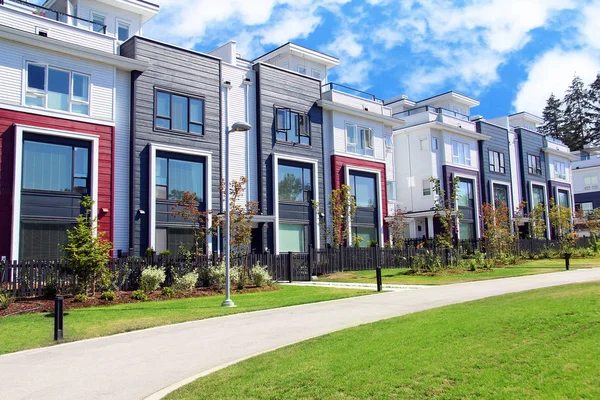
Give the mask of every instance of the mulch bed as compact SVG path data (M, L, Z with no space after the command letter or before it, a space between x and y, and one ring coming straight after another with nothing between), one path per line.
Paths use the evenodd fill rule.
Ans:
M54 312L54 299L46 298L27 298L18 300L5 309L0 309L0 317L2 317L16 313L20 314ZM108 306L120 304L141 302L131 298L132 291L121 291L116 293L116 297L114 301L100 300L100 293L96 293L96 297L90 297L83 303L73 301L73 296L69 295L65 296L64 305L64 310L101 306ZM224 295L224 291L210 288L197 288L190 292L179 292L170 297L162 295L160 290L148 294L148 301L161 301L166 300L212 296L222 294ZM281 289L277 286L267 287L248 287L242 290L232 290L232 293L238 294L275 291Z

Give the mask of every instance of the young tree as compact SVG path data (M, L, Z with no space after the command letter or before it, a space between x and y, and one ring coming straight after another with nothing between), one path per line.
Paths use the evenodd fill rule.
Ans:
M505 202L501 201L495 206L492 204L483 203L482 208L482 214L484 226L483 235L486 252L493 257L497 257L503 255L507 255L510 251L510 247L514 238L511 231L509 210Z
M571 254L575 246L577 238L577 234L574 232L572 214L570 207L561 206L555 202L554 198L550 198L550 203L549 220L555 234L558 238L562 254Z
M64 258L72 269L76 280L76 285L80 285L85 295L90 288L93 296L95 294L96 284L99 281L104 281L109 275L107 264L110 258L110 254L113 244L105 239L105 232L99 232L97 228L97 217L91 218L91 209L94 203L90 196L84 196L80 203L84 210L84 214L79 215L75 226L67 231L68 243L61 247L64 253Z
M441 232L435 235L434 240L440 245L444 247L452 247L457 228L456 224L456 220L461 218L461 213L456 207L458 195L459 178L455 177L450 181L451 187L448 196L445 191L441 186L439 179L431 177L429 182L433 183L433 190L435 195L434 200L434 216L439 220L441 228Z
M548 99L542 114L543 114L544 124L538 129L540 133L553 137L560 140L564 140L563 117L563 113L561 109L561 103L560 99L556 98L553 93L552 93Z
M598 238L600 235L600 208L595 208L587 213L583 214L583 210L579 210L579 214L578 217L583 223L584 228L588 230L590 234L592 245L597 252L599 248L598 242Z
M542 239L546 238L546 232L545 205L542 203L538 203L531 211L528 216L529 218L530 230L530 234L533 238L538 239Z
M388 218L388 224L390 237L393 243L393 248L402 248L404 245L405 239L407 239L406 235L406 231L409 224L406 215L406 210L396 208L393 215Z
M350 223L356 212L356 199L352 196L350 186L344 184L338 189L334 189L329 196L328 202L328 206L331 222L331 227L329 228L324 214L320 214L319 218L325 240L334 248L338 248L351 243L352 237L350 230ZM313 208L319 210L319 203L313 200Z
M576 75L567 91L563 102L564 108L564 134L562 140L572 151L581 150L586 145L600 139L600 134L595 133L592 129L592 114L590 109L589 92L585 89L583 81Z

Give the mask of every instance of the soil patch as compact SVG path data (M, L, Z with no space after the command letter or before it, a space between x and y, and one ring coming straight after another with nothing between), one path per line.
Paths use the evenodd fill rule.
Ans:
M0 317L15 314L54 312L54 299L46 298L26 298L17 300L11 304L5 309L0 309ZM107 306L130 303L137 303L141 301L130 298L133 291L121 291L116 293L116 297L114 301L100 300L101 293L96 293L96 297L90 297L83 303L73 301L73 296L69 295L65 295L64 306L64 310L101 306ZM224 291L210 288L197 288L190 292L179 292L169 297L162 295L160 290L148 294L148 301L162 301L166 300L191 298L220 295L224 295ZM278 286L264 287L248 287L241 290L232 290L232 293L238 294L262 292L281 290Z

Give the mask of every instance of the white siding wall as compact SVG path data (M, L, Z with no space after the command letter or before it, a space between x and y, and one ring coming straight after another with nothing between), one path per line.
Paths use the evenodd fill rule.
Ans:
M4 7L0 7L0 25L6 26L34 34L36 34L36 27L42 29L47 30L48 37L69 43L81 45L97 50L109 52L114 52L114 41L113 37L94 32L88 29L82 29L60 22L28 13L24 10L15 10L8 8L9 3Z
M33 61L48 64L52 66L91 75L91 88L90 105L92 118L109 122L113 122L113 100L115 68L104 64L96 63L61 54L57 54L34 47L3 40L0 43L0 97L0 103L18 106L23 105L24 71L26 61ZM58 116L65 113L54 111ZM80 118L85 116L76 115Z
M446 164L453 165L463 168L470 169L476 171L478 170L479 165L478 146L478 142L474 139L460 135L448 132L444 132L443 137L444 151L444 155ZM470 149L471 166L469 166L458 164L454 164L452 161L452 157L453 155L452 150L453 145L451 144L455 141L469 145Z
M106 4L91 0L80 0L79 3L78 16L92 21L92 13L96 13L105 16L105 24L107 27L107 36L116 39L117 37L117 20L130 24L130 37L141 32L141 16L134 13L122 10L116 7L112 7ZM84 28L91 29L90 23L80 22L80 26Z
M115 211L114 218L114 250L120 250L127 251L129 247L129 223L130 219L129 208L129 192L130 142L130 99L131 73L124 71L117 71L116 84L116 101L115 108L116 112L115 131L115 153L114 157L115 163L114 207Z
M561 181L567 183L571 181L571 169L570 160L566 158L560 157L552 154L548 154L547 157L548 161L547 164L549 172L548 176L549 176L551 180ZM565 171L566 179L558 178L555 168L555 162L561 162L565 164Z
M256 100L255 75L254 71L222 63L222 80L231 82L231 89L222 88L222 102L223 108L222 113L223 132L234 123L240 121L247 121L253 127L248 133L238 132L232 133L230 137L230 175L232 180L239 180L242 175L248 178L249 192L247 187L245 195L240 201L242 205L247 201L258 201L257 174L257 156L256 151L257 147L256 136ZM243 83L245 78L251 79L251 86ZM225 163L222 159L223 177L225 176ZM225 138L223 134L223 147Z
M600 190L600 166L593 167L588 167L580 169L573 169L572 176L572 184L573 190L575 194L590 192L596 192ZM586 190L585 179L587 177L592 177L595 176L598 180L599 184L594 186L590 186Z
M333 115L332 121L333 125L334 149L335 153L346 153L346 126L347 124L351 124L366 128L369 128L373 130L374 157L366 156L353 153L347 153L349 156L358 156L366 160L370 159L378 161L382 161L385 159L384 148L384 128L383 123L371 121L371 120L354 116L336 111Z

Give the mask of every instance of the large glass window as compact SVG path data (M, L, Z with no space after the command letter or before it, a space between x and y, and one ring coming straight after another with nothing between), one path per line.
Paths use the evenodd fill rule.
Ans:
M555 178L559 179L566 180L566 167L564 162L555 161L554 166Z
M497 208L500 204L500 203L504 203L507 207L509 206L508 193L508 186L499 184L493 184L493 190L494 204Z
M474 199L473 186L473 182L470 180L463 180L461 179L458 183L458 192L457 201L459 207L473 207Z
M351 194L355 198L357 207L361 207L376 208L377 206L376 186L375 177L372 175L368 175L350 174L350 182Z
M180 200L185 192L196 193L196 200L203 203L204 189L204 163L163 157L157 157L155 166L156 170L156 199Z
M305 225L299 224L289 224L279 223L279 252L305 252Z
M358 126L354 125L346 125L347 145L347 152L363 155L374 156L373 133L371 129Z
M453 163L462 165L471 166L471 162L470 145L462 142L453 141L452 144L453 151L452 152L453 159Z
M475 236L474 223L471 221L461 220L459 226L459 239L464 240L473 239Z
M155 128L169 130L184 132L188 132L203 135L204 133L204 100L170 93L162 91L156 91L155 110Z
M27 63L27 70L25 104L33 106L74 113L78 114L89 115L90 87L90 79L88 75L81 74L65 70L50 67L44 64Z
M532 185L532 208L536 206L538 204L545 204L544 193L544 188L541 186L536 185Z
M26 190L36 190L69 192L88 193L89 152L87 148L74 146L25 140L23 144L23 169L22 188Z
M489 167L491 172L495 172L504 174L505 172L505 166L504 153L501 153L496 151L490 150L489 153Z
M20 246L19 253L21 259L34 260L55 260L61 258L63 254L59 245L65 245L67 242L67 230L73 227L73 224L57 223L49 223L37 221L21 222L20 231Z
M359 247L369 247L373 244L378 243L378 235L377 228L371 227L353 227L352 230L353 236L357 236L358 238L362 239L359 243Z
M279 141L310 145L310 120L307 114L296 112L288 108L276 108L276 119L275 123L276 129L276 139Z
M539 156L528 154L528 173L534 175L542 175L541 160Z
M182 247L189 251L194 251L195 242L194 240L193 229L176 227L168 227L160 228L156 228L155 235L155 251L158 253L168 250L174 255L179 254L181 246Z
M278 164L278 197L279 201L286 201L309 202L312 200L312 168L307 166L287 164Z
M565 190L558 190L558 205L562 206L563 207L569 208L570 206L569 192Z

